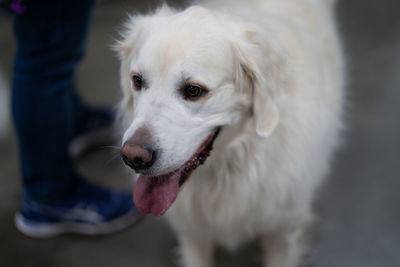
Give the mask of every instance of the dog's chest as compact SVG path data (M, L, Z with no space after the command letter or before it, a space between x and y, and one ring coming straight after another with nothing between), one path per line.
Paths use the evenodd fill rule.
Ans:
M216 242L229 248L233 248L239 244L264 233L269 228L276 223L268 218L277 218L272 215L275 211L273 203L264 185L260 182L257 184L251 184L247 181L239 180L233 183L232 178L229 183L221 183L211 182L216 180L199 177L191 177L193 183L188 183L182 191L168 217L172 224L178 231L184 229L191 232L203 235L207 235Z

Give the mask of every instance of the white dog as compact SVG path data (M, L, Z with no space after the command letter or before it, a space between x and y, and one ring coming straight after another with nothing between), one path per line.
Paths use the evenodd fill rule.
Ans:
M303 242L305 230L312 220L311 202L327 171L332 154L339 141L343 103L343 81L341 52L333 18L333 0L281 0L209 1L177 12L166 6L147 16L133 16L128 23L118 47L122 61L121 73L124 96L122 108L127 123L122 143L121 155L126 164L139 173L134 192L135 203L141 211L159 216L165 212L168 219L178 236L184 267L211 267L213 245L218 244L231 249L246 241L259 237L265 249L265 267L298 267L306 247Z

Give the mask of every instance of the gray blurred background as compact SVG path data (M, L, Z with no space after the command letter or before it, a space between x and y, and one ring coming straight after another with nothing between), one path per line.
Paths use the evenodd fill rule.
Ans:
M311 257L314 267L400 267L400 58L400 0L341 0L338 5L337 16L348 63L347 69L348 83L347 130L345 136L345 143L337 154L329 180L321 192L316 208L319 217L314 232L314 247ZM45 240L35 240L22 236L15 228L13 222L14 213L18 210L21 191L15 139L13 129L0 128L0 266L83 266L87 267L132 266L161 267L176 266L176 257L174 249L177 241L163 219L148 216L137 225L121 232L108 236L91 238L71 235ZM158 5L159 1L139 1L116 0L99 2L94 12L86 57L79 69L79 83L82 95L89 103L99 105L114 105L119 99L118 61L109 48L117 34L118 25L123 22L128 12L144 12ZM89 178L103 184L123 188L132 188L132 184L115 151L100 147L78 162L77 166ZM0 121L6 114L10 79L15 45L12 33L12 18L4 13L0 14ZM217 254L217 266L232 266L261 267L260 250L255 242L244 246L236 253L231 254L219 249Z

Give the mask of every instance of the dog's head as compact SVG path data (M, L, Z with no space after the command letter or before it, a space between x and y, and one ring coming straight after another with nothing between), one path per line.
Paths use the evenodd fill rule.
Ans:
M194 169L204 162L221 127L234 124L241 120L246 114L254 120L254 132L263 137L268 136L278 123L279 113L274 101L277 68L279 63L272 47L261 43L262 39L254 27L238 23L227 17L199 7L192 7L182 12L177 12L165 6L152 15L132 17L126 26L122 41L117 45L121 60L121 78L124 96L121 107L126 123L126 130L123 137L121 153L125 163L137 172L141 174L135 187L134 198L139 209L146 213L163 214L175 199L180 187Z

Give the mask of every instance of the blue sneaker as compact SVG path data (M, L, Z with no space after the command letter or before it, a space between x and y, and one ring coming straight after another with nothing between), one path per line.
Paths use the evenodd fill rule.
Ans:
M36 203L24 197L22 203L21 210L15 215L15 223L18 230L29 237L38 238L46 238L55 236L66 233L72 233L90 235L97 235L106 234L121 230L135 223L143 216L136 208L133 203L132 194L118 192L110 190L81 181L72 197L67 200L53 205Z

